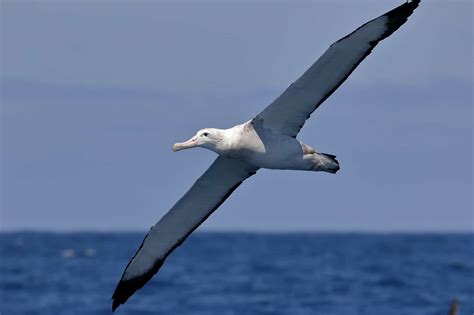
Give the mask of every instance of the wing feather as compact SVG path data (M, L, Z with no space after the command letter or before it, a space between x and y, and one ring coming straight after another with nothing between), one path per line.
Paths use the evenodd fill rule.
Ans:
M326 52L297 80L292 84L271 104L262 111L258 116L262 118L265 126L274 129L281 133L295 137L311 114L315 110L342 84L355 69L371 52L379 42L389 36L405 23L409 17L419 5L420 0L415 0L404 4L366 23L351 33L332 44Z
M238 160L218 157L208 169L193 185L190 189L171 209L162 219L151 228L137 251L128 264L112 296L112 310L125 303L134 292L143 287L158 271L168 256L202 223L220 206L245 179L255 174L258 168Z

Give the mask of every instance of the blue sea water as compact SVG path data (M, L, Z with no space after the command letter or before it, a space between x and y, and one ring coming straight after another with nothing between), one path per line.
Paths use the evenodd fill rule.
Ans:
M359 314L409 314L424 315L447 314L453 297L459 300L460 314L473 314L474 307L474 234L431 234L427 235L383 234L262 234L240 233L200 233L194 234L170 256L160 271L148 284L117 310L117 314L314 314L336 315ZM18 314L111 314L111 296L126 264L141 242L145 233L80 233L64 234L42 233L1 233L0 238L0 309L1 315Z

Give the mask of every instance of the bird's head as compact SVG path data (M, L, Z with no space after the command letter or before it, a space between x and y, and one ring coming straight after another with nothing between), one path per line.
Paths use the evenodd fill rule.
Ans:
M212 128L206 128L198 131L192 138L187 141L179 143L175 143L173 146L173 151L177 151L191 148L196 147L202 147L213 151L218 153L223 144L224 136L223 130Z

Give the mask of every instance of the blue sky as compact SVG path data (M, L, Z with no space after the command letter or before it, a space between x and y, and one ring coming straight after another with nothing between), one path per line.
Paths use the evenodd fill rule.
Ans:
M171 147L174 142L184 140L203 127L228 127L251 118L275 98L322 54L330 44L365 22L398 5L401 1L371 1L354 3L347 1L246 2L76 1L1 1L2 167L2 229L81 230L145 230L164 214L214 159L214 153L199 149L173 153ZM300 134L300 139L322 151L337 154L342 170L336 175L318 173L263 170L242 185L201 228L207 230L300 231L473 231L472 176L472 86L473 34L472 1L424 1L406 24L390 38L382 42L341 87L309 120Z

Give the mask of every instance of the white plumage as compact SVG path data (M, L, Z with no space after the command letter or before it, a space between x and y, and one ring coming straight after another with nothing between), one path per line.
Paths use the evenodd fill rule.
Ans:
M136 253L127 266L112 298L114 310L153 277L173 250L177 247L246 179L256 173L259 168L335 172L339 171L339 164L334 155L321 153L296 139L298 133L313 111L339 87L379 42L390 35L402 25L417 7L420 0L407 2L379 17L366 23L350 34L332 44L326 52L297 80L292 84L271 104L252 120L228 129L205 128L200 131L188 141L174 144L173 150L177 151L194 147L202 147L216 152L219 156L208 169L160 221L152 227Z

